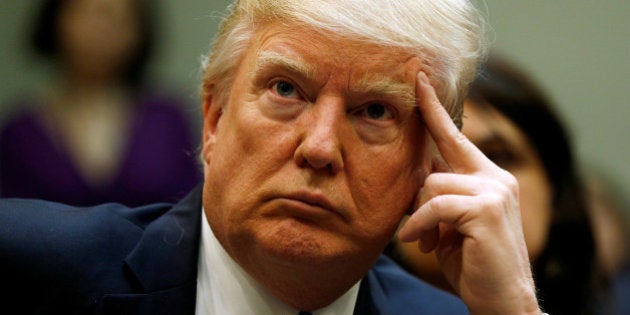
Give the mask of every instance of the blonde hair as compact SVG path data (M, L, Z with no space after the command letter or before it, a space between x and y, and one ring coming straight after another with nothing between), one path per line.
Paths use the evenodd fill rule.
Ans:
M258 26L268 22L308 25L315 30L332 32L341 36L385 46L401 47L420 57L429 69L428 73L437 90L438 96L457 124L461 125L462 104L469 84L474 78L478 64L487 52L483 19L472 3L466 0L248 0L238 0L229 7L229 14L223 22L210 54L204 61L203 89L205 94L214 92L223 103L230 90L236 70Z

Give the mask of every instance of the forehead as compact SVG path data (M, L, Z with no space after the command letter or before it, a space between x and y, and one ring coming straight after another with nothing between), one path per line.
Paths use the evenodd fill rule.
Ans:
M421 63L413 54L401 48L395 47L387 47L323 31L317 31L306 26L271 23L262 27L255 33L253 41L246 56L249 62L260 64L261 60L269 60L268 56L273 56L272 60L301 71L305 71L317 77L329 78L333 75L337 77L341 76L347 79L358 79L368 77L386 77L401 82L407 82L412 84Z

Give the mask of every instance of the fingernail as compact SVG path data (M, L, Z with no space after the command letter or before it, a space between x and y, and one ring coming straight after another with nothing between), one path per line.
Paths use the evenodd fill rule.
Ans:
M418 80L421 80L419 81L423 83L427 83L429 82L428 77L424 71L420 71L418 74Z

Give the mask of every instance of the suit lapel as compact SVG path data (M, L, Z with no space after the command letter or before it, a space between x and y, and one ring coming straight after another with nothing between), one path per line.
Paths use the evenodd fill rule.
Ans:
M198 254L200 237L201 205L202 184L200 185L184 199L147 226L140 241L125 260L126 270L133 282L138 284L141 294L110 294L104 297L103 302L105 314L194 314L195 309ZM380 315L386 304L385 293L371 270L361 283L354 311L354 315Z
M379 315L380 313L373 302L372 291L371 293L369 276L366 276L361 282L357 299L353 313L355 315Z
M117 314L194 314L196 291L197 261L200 236L201 202L202 185L199 185L186 197L167 212L147 226L140 241L125 260L127 270L140 286L143 294L113 294L105 297L104 302L106 313Z

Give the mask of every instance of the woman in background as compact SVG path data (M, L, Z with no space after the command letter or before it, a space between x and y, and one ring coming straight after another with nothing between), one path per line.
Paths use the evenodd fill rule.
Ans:
M587 209L586 197L577 171L569 140L564 128L540 90L519 70L493 55L481 71L479 76L471 86L464 108L463 133L496 164L513 174L519 182L521 212L528 252L534 267L534 275L543 309L550 314L591 314L598 313L601 283L597 269L595 244ZM416 243L405 243L396 240L388 249L388 254L413 274L446 290L452 290L443 277L434 254L424 254L419 251Z
M37 93L18 103L19 112L7 121L0 134L0 189L2 197L21 197L45 199L77 205L90 205L113 201L131 206L161 201L174 201L190 190L200 178L194 151L196 144L180 101L144 84L144 72L154 41L153 1L140 0L47 0L42 7L32 37L33 48L58 66L58 80L51 83L43 93Z

